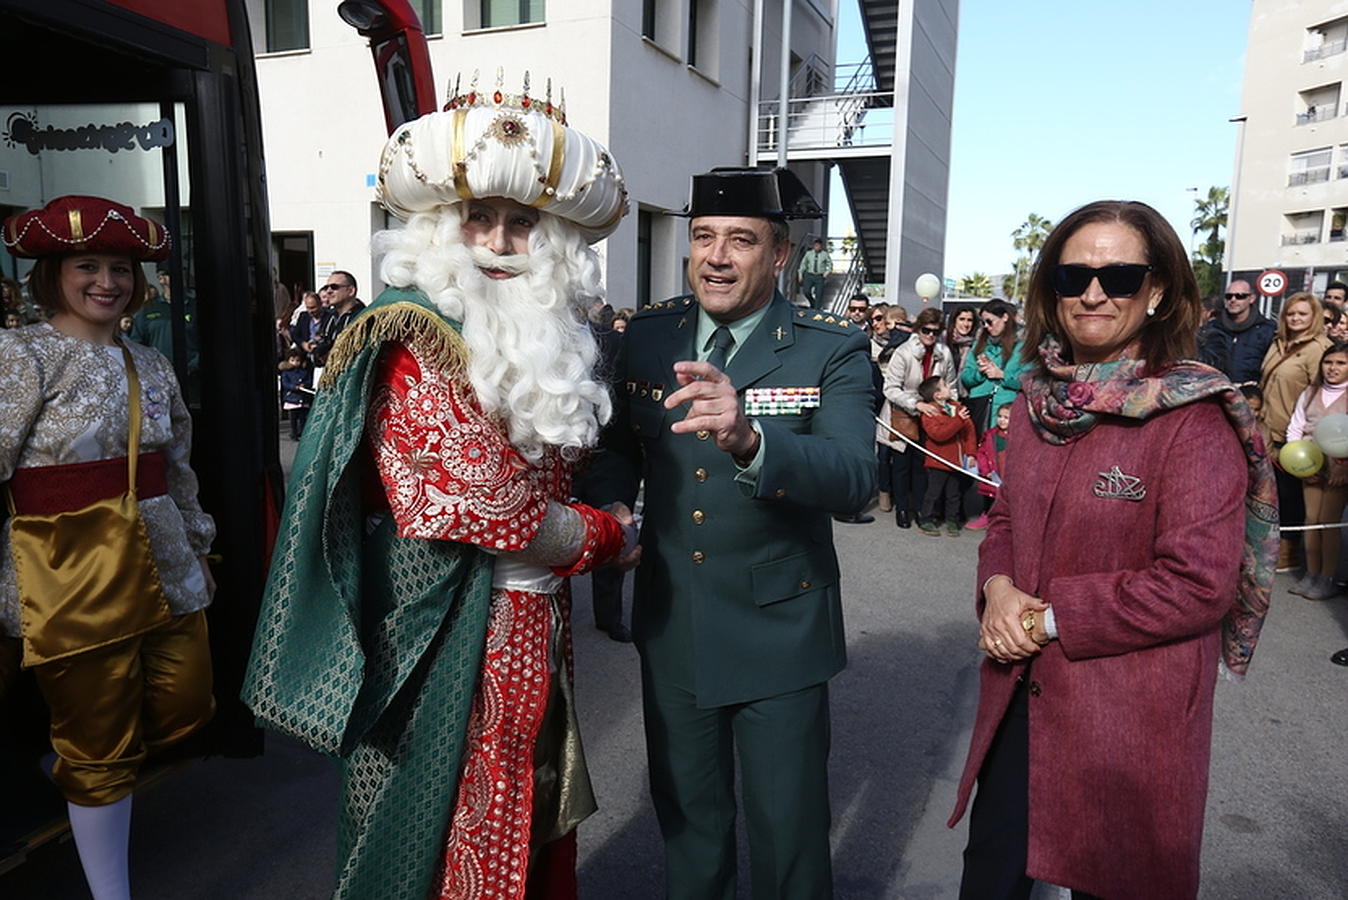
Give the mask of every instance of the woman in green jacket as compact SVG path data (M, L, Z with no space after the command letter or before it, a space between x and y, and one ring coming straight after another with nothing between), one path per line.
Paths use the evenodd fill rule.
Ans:
M1014 400L1020 390L1019 376L1025 365L1020 356L1021 346L1017 339L1017 327L1014 307L1003 300L993 299L984 304L979 313L982 328L971 352L966 355L960 378L968 392L967 404L976 427L979 440L989 424L993 411Z

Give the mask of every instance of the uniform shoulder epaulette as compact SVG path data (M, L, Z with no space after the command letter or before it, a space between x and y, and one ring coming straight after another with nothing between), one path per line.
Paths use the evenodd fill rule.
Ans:
M796 324L819 329L832 333L857 333L860 329L844 314L834 314L811 308L796 309L793 317Z
M692 295L686 295L663 301L644 305L635 313L635 317L648 317L656 315L685 312L696 304Z

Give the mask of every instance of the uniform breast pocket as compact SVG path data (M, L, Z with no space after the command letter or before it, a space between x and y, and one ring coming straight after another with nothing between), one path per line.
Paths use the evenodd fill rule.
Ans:
M837 567L829 556L823 553L804 552L769 562L753 565L750 570L752 590L756 605L765 606L832 586L837 580Z
M634 402L629 409L629 419L633 432L644 441L658 440L667 430L665 423L666 411L661 404L648 402Z

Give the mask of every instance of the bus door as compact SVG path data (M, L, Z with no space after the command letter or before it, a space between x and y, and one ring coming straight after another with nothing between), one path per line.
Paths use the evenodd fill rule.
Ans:
M201 502L218 524L211 564L218 588L210 619L218 714L206 741L212 751L239 756L261 752L261 735L237 697L247 659L280 498L273 292L258 109L246 15L242 0L169 4L148 0L0 0L0 54L9 75L0 80L0 215L40 206L64 194L95 194L120 202L167 225L174 238L172 258L144 273L160 301L130 323L133 338L155 347L171 359L189 403L194 426L192 465L199 478ZM23 283L32 261L15 259L0 249L0 276ZM8 729L11 743L0 751L22 756L42 729ZM7 802L0 816L0 844L14 833L6 816L26 817ZM35 767L0 765L0 783ZM28 701L11 695L7 712L22 717ZM20 316L30 318L38 314L24 294Z

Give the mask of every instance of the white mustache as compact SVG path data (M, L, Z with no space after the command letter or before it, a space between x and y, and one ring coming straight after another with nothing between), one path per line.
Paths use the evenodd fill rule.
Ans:
M468 248L474 264L478 267L484 269L493 269L517 275L530 271L530 264L528 255L524 254L516 255L499 255L482 246L473 246Z

